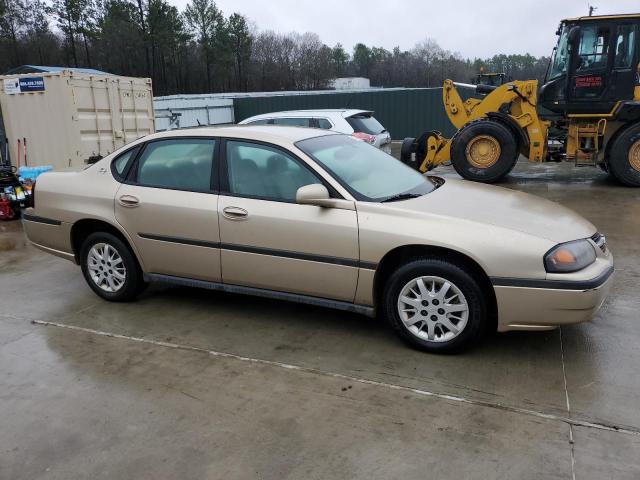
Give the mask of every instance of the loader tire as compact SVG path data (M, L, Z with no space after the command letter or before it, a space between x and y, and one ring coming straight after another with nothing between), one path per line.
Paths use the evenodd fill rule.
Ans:
M498 122L485 119L481 119L470 122L461 128L452 139L451 154L452 163L456 171L465 179L487 183L494 183L505 177L514 167L519 155L519 148L518 141L510 129Z
M414 155L415 149L415 143L416 139L412 137L408 137L403 140L401 147L400 156L400 161L413 168L417 168L415 166L416 160Z
M628 128L617 137L612 145L608 161L608 168L610 173L616 180L624 185L632 187L640 187L640 123Z

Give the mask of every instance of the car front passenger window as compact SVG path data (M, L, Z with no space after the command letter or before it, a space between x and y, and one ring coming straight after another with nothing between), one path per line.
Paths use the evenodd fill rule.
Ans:
M321 182L311 171L291 156L279 149L268 146L235 141L227 141L227 162L229 189L231 194L277 201L295 202L296 193L299 188L306 185Z

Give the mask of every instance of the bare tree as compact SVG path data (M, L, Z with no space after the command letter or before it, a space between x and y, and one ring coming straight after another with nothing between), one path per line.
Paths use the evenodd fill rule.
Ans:
M213 0L193 0L187 6L184 13L188 26L191 28L197 39L203 53L206 75L207 87L207 91L212 91L212 55L216 42L216 37L220 34L219 30L223 29L223 17Z
M0 0L0 36L9 40L15 64L20 64L21 58L19 44L19 38L26 23L26 14L27 8L25 4L22 0Z

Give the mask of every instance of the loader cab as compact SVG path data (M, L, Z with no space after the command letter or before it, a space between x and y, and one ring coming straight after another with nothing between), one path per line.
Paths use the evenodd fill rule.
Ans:
M554 50L544 83L539 92L539 105L557 114L569 115L574 114L585 114L597 116L610 114L619 101L634 100L634 93L640 82L639 73L640 53L640 14L612 16L585 17L563 21L558 30L558 42Z
M506 74L502 72L492 73L485 73L481 71L481 73L477 74L473 82L476 85L485 85L493 87L498 87L505 83Z

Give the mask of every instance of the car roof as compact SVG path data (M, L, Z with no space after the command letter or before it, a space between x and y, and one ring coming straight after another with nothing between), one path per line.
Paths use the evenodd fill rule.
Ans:
M238 138L242 139L263 141L272 143L291 144L298 141L321 136L332 135L339 135L339 133L320 129L290 126L264 125L233 125L235 126L207 127L172 130L161 132L144 137L142 140L146 141L156 139L183 137L205 136Z
M297 117L301 117L319 115L342 114L341 116L346 118L354 115L363 113L372 114L374 111L357 109L309 109L305 110L294 110L273 112L252 116L245 119L243 121L254 119L280 117L286 116Z

